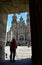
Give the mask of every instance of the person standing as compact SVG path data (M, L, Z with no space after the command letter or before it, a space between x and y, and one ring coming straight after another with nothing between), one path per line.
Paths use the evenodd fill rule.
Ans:
M15 57L16 53L17 43L15 39L11 39L13 40L10 42L10 60L11 60L15 61Z

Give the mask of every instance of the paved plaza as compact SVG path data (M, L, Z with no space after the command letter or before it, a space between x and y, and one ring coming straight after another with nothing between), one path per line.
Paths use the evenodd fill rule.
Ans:
M32 56L31 47L28 48L27 46L18 46L18 47L16 51L16 58L15 56L16 61L14 62L15 61L10 61L9 56L10 58L10 48L11 47L7 46L5 48L5 53L7 53L7 59L5 55L5 61L1 62L0 61L0 65L32 65L32 61L31 54Z
M31 47L28 48L27 46L18 46L16 52L16 54L15 59L18 60L22 59L31 58L32 52L31 51ZM5 59L6 60L10 60L10 48L11 47L7 46L5 48L5 54L7 53L7 59L6 57L5 55Z

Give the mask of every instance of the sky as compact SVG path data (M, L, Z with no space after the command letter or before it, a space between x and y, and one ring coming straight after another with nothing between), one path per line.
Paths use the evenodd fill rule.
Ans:
M7 25L7 33L10 29L12 20L12 16L15 14L8 14L8 18ZM18 22L21 16L22 16L23 19L26 24L26 20L27 12L25 13L16 14L17 16L17 20Z

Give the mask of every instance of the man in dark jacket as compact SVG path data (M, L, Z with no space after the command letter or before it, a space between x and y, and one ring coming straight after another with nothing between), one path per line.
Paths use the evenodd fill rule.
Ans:
M15 61L15 57L16 53L17 43L15 39L11 39L13 40L10 42L10 60L11 60Z

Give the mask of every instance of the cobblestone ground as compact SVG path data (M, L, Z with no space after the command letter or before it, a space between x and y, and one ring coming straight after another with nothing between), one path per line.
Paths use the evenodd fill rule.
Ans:
M31 47L28 48L27 46L18 46L16 50L16 54L15 58L16 60L28 58L31 58L32 52L31 51ZM5 60L10 60L10 48L11 47L7 46L5 48ZM6 56L6 52L7 54L7 59Z

